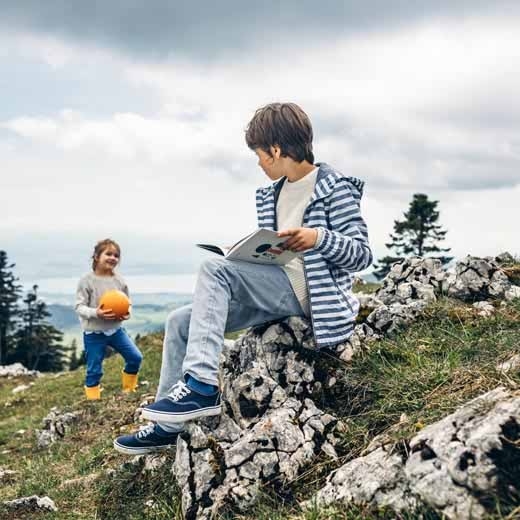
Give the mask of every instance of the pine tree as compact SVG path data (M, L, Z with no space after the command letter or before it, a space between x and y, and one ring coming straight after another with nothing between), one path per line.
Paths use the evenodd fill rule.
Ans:
M13 274L12 270L15 264L9 263L5 251L0 251L0 365L7 363L8 352L11 347L11 339L10 332L14 330L16 321L19 315L18 302L20 297L21 287L17 282L18 278Z
M11 357L11 362L20 362L31 370L50 371L60 371L67 365L67 348L62 345L63 333L50 324L46 320L50 315L45 302L39 299L37 293L38 286L36 285L27 294L23 301L25 306L22 312L22 323L15 334L16 343L14 351Z
M74 370L83 365L85 365L85 358L82 352L78 356L77 339L73 339L68 349L70 351L69 364L69 370Z
M384 278L389 271L392 264L408 256L434 256L432 253L441 253L450 251L450 248L441 248L436 244L445 239L447 231L437 224L439 217L437 206L439 201L431 201L426 194L414 194L408 210L404 215L404 221L394 221L394 232L390 236L391 242L385 244L387 248L392 249L396 252L396 256L384 256L376 266L373 274L379 279ZM453 257L442 256L435 256L444 264L448 263Z

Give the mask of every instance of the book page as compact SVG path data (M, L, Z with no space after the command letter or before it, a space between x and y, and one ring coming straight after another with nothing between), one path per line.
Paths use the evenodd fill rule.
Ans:
M213 252L222 256L226 256L226 255L229 250L229 248L222 247L209 244L196 244L196 246L209 251Z
M255 263L284 265L297 256L299 254L282 248L283 244L287 239L278 237L275 231L264 229L260 229L250 235L233 247L229 252L227 258L234 260L240 260Z

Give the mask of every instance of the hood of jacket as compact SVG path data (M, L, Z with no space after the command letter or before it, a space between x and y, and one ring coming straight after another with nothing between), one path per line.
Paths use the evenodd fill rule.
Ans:
M359 201L363 195L364 181L356 177L350 176L346 176L326 163L315 163L319 168L317 176L313 199L322 198L328 196L333 190L337 182L348 182L355 198ZM257 190L257 195L260 195L264 199L274 193L276 199L287 177L283 177L271 185Z

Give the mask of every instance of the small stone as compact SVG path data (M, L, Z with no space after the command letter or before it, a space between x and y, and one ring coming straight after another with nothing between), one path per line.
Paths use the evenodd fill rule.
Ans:
M65 489L68 487L77 486L88 487L92 485L99 477L99 473L93 473L88 475L71 479L64 481L59 485L59 489Z
M18 473L20 472L12 470L6 469L4 469L0 467L0 483L9 483L15 480L15 477L20 474Z
M506 373L520 370L520 354L516 354L504 362L500 363L496 366L497 371Z
M48 496L40 497L33 495L34 496L20 498L9 501L4 501L3 505L9 510L21 513L27 513L45 511L56 512L57 508L52 500Z
M510 301L517 298L520 298L520 286L514 285L512 285L505 293L505 300Z
M22 392L29 389L30 387L30 386L26 384L22 384L12 389L12 393L15 394Z
M473 303L473 308L477 309L477 313L479 316L486 317L492 316L495 312L495 307L490 303L486 301L479 301L481 302L477 302Z
M47 416L42 420L43 426L43 430L36 430L38 448L47 448L58 440L63 438L72 425L79 420L80 412L70 412L62 413L57 407L53 407Z

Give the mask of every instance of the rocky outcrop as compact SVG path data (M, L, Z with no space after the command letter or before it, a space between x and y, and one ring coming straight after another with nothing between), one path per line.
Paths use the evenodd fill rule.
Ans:
M437 300L442 291L442 285L446 275L439 260L428 258L411 258L393 265L389 273L382 283L381 287L372 298L362 295L360 302L362 309L369 308L371 312L366 319L366 326L371 329L367 336L372 336L376 339L384 335L390 335L414 321L421 315L428 304Z
M223 353L221 376L225 398L223 415L214 423L190 423L178 443L174 470L182 492L182 508L187 519L209 518L229 506L242 511L253 505L261 489L270 486L284 487L321 453L329 457L336 457L335 448L337 419L319 409L311 398L320 392L322 386L315 362L316 353L301 346L312 344L309 326L305 320L293 317L287 321L253 330L235 342L228 342Z
M455 272L447 276L443 283L443 288L448 296L470 302L491 299L511 299L516 297L520 297L520 288L513 285L508 277L504 272L499 261L490 257L482 258L469 256L456 264Z
M393 265L390 271L384 280L381 287L376 294L377 298L385 304L390 305L395 303L406 304L417 300L427 302L435 301L442 290L442 284L446 277L446 274L439 259L413 257Z
M410 441L406 448L396 449L395 445L380 447L362 457L352 460L334 472L329 478L325 487L318 492L315 498L319 505L329 505L337 502L389 507L397 512L407 511L412 513L420 507L428 506L450 519L464 520L485 518L494 508L496 499L520 500L520 393L509 392L502 388L498 388L471 401L444 419L425 428Z
M189 424L178 442L174 471L182 493L182 509L187 520L209 518L230 508L243 511L253 507L260 491L275 487L280 493L320 455L335 458L338 434L343 425L317 406L336 383L334 373L339 361L346 362L384 336L393 334L421 316L426 306L444 294L472 301L490 298L506 298L514 286L502 277L499 265L493 259L480 262L469 257L456 267L454 275L448 275L437 260L413 258L394 266L376 295L361 295L360 302L365 315L348 341L329 350L316 352L309 323L305 319L292 318L253 329L234 342L227 342L222 354L221 371L224 410L220 418ZM321 503L340 501L392 506L396 511L414 510L424 503L453 519L464 508L480 513L486 511L488 496L501 490L504 479L486 477L486 471L500 471L501 457L511 446L500 443L505 431L512 432L519 421L508 422L507 414L517 414L518 397L498 390L477 400L444 421L426 428L410 442L405 450L387 447L382 439L371 444L364 454L336 471L318 497ZM484 302L475 306L474 314L491 315L494 305ZM477 474L472 470L476 460L483 470ZM487 411L483 418L476 413L482 405ZM488 442L498 451L490 452Z

